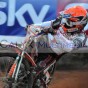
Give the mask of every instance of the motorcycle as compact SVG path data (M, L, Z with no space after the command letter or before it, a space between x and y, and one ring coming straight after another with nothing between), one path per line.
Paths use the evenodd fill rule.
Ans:
M8 60L4 67L5 67L5 70L3 74L1 75L0 73L1 78L0 79L0 83L2 84L2 88L48 88L49 83L50 83L54 73L57 60L64 54L59 55L59 56L55 54L51 53L38 53L38 49L36 45L36 42L39 37L45 35L45 33L38 33L32 36L28 36L25 42L25 43L22 44L20 48L20 46L8 43L3 43L0 45L5 46L11 49L15 52L14 56L12 52L12 54L7 54L9 53L6 54L4 53L0 55L1 58L5 58L8 59ZM32 49L29 49L30 52L29 52L26 50L30 47L28 46L32 46ZM26 27L27 31L30 31L28 30L32 28L30 27ZM9 50L6 51L9 52ZM32 45L33 43L33 47Z

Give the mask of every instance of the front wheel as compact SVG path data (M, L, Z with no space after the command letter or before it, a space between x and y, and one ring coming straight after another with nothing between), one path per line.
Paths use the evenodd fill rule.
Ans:
M11 66L12 67L15 60L16 59L12 56L0 56L0 66L1 64L0 68L1 72L0 70L0 86L2 86L2 88L32 88L32 85L29 84L32 83L30 79L30 74L27 73L27 69L28 70L26 66L22 63L21 66L18 76L18 79L16 83L14 80L14 78L13 78L8 75L10 70L11 70Z

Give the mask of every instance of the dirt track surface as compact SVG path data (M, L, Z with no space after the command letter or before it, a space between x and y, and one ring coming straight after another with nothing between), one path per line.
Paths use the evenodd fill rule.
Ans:
M88 88L88 71L83 71L85 70L81 71L65 71L55 72L55 74L53 80L50 85L49 88Z
M81 70L83 71L61 71L55 72L52 82L50 84L49 88L88 88L88 71ZM2 84L0 81L0 88L2 88ZM2 73L2 75L3 75L3 74Z

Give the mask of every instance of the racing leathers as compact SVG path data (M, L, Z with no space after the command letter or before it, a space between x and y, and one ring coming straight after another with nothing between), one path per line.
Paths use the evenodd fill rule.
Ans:
M87 38L85 34L83 33L71 35L67 35L62 33L61 32L59 28L56 35L54 35L48 34L49 44L53 51L59 55L59 54L72 51L74 49L86 46L87 44Z
M76 33L72 34L68 33L64 33L63 29L62 28L61 26L60 28L60 21L57 21L57 18L56 20L45 22L40 24L30 25L30 27L33 26L33 27L31 31L29 29L29 32L31 32L31 34L35 33L34 34L39 31L40 33L43 29L43 32L49 32L47 33L48 39L49 45L52 50L57 54L58 54L58 55L63 53L72 51L73 50L81 47L88 46L88 41L87 43L88 40L86 34L82 32L83 33Z

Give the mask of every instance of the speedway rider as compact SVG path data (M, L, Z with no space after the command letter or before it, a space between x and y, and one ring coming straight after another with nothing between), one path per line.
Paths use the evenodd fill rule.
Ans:
M69 8L59 13L61 14L53 21L46 22L39 25L38 27L41 27L43 24L49 24L51 25L47 27L37 28L37 26L34 25L35 29L34 27L31 31L30 29L31 29L30 27L28 31L31 33L29 34L36 34L38 32L43 32L48 33L48 37L49 45L54 52L59 55L60 54L65 52L69 52L76 48L83 47L87 45L88 45L87 38L86 34L83 31L83 30L87 23L88 17L87 18L87 13L86 9L81 6L76 6ZM31 28L31 25L30 26ZM33 25L32 26L33 28Z

